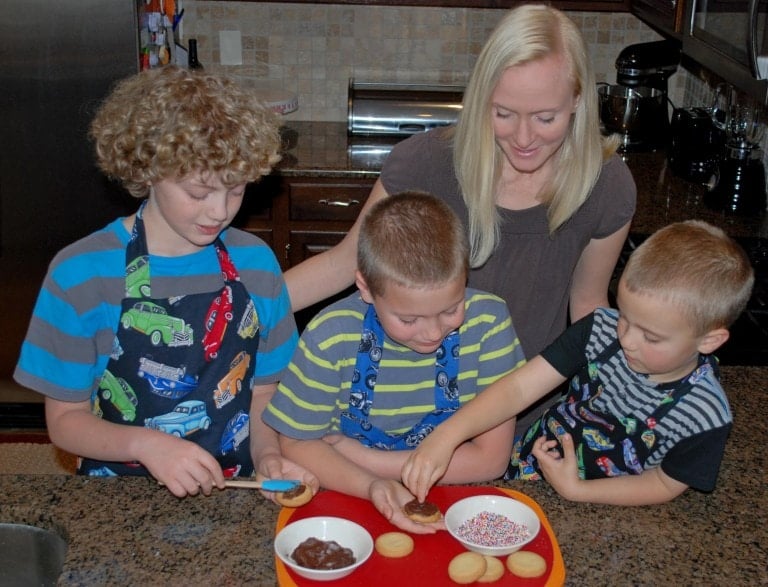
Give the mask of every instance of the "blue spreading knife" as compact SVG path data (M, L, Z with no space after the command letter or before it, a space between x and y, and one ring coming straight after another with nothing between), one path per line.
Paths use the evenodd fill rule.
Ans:
M261 489L265 491L280 492L291 491L303 483L298 480L266 479L262 481L239 479L225 479L225 486L235 488Z

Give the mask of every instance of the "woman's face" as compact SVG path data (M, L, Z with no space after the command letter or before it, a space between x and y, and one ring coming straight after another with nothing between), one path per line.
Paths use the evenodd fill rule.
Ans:
M577 107L578 99L574 92L574 84L569 77L566 62L558 55L551 55L544 58L521 65L510 67L505 70L491 96L491 116L495 138L511 166L520 173L532 173L545 169L551 164L553 156L561 146L569 130L571 118Z

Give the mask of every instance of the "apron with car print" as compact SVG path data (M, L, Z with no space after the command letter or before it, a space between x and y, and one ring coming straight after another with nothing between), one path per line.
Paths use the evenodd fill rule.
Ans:
M143 426L195 442L217 458L226 476L250 475L253 470L249 444L249 413L252 395L250 390L259 339L256 309L232 262L224 245L218 237L214 244L224 283L220 291L158 299L151 297L149 257L142 215L144 204L137 214L126 253L126 296L122 302L121 316L110 359L91 402L93 412L105 420L125 425ZM82 459L77 472L94 476L133 475L148 475L147 470L137 462L119 463Z
M460 407L458 384L459 346L459 332L454 331L447 335L435 353L435 388L434 393L435 409L427 414L408 431L394 435L372 425L369 419L370 411L374 401L374 390L383 350L384 332L376 313L374 306L370 304L363 322L363 330L355 364L348 408L341 415L341 430L346 436L358 439L364 445L384 450L405 450L414 448L440 423L445 420Z
M697 369L683 381L676 383L648 417L643 420L628 416L620 419L610 414L594 409L593 402L604 390L597 371L609 358L620 350L620 342L614 341L594 361L589 363L572 381L568 392L563 400L546 411L543 416L531 425L523 438L516 442L506 478L541 479L541 474L536 459L531 453L535 441L544 434L548 440L559 440L567 432L573 437L580 479L592 479L642 473L647 459L660 441L655 430L658 423L676 404L681 397L706 373L717 368L709 357L703 357Z

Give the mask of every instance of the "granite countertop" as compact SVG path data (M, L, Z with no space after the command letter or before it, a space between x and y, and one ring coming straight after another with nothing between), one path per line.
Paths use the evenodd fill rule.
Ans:
M179 500L147 478L94 479L74 476L38 475L0 475L0 522L29 524L58 531L70 544L60 585L151 584L178 585L275 585L273 537L279 508L253 491L232 489ZM542 507L561 547L568 585L656 585L674 582L685 585L765 585L768 580L768 493L766 489L766 451L757 446L768 437L768 405L766 401L767 367L724 367L722 379L734 412L735 425L725 452L717 489L709 495L690 490L669 504L641 507L598 506L564 501L543 482L497 483L529 495Z
M0 522L29 524L59 532L69 545L61 585L146 584L275 585L275 574L272 542L279 508L251 490L227 490L205 497L176 498L148 478L93 479L82 477L42 475L0 475ZM562 500L546 483L496 483L523 492L538 502L550 521L562 551L568 584L655 585L674 581L684 584L768 585L768 493L766 489L766 452L755 445L768 437L767 367L723 367L723 383L733 407L735 425L727 446L717 489L711 495L690 491L669 504L636 508L577 504ZM626 158L638 185L638 210L633 231L646 234L667 223L696 216L722 226L734 236L768 236L765 219L734 218L708 211L700 201L705 188L679 180L667 171L663 153L631 154ZM376 177L383 157L363 141L353 145L341 123L291 123L284 133L288 150L276 173L287 175L314 175L345 177Z
M693 218L699 218L721 227L730 235L738 237L768 237L768 215L758 218L746 218L712 211L703 204L703 197L707 190L705 186L689 182L675 176L669 169L663 152L629 153L624 156L634 176L638 190L637 209L633 222L632 233L646 235L671 222ZM377 177L386 154L386 149L399 140L398 138L348 137L346 124L337 122L297 122L290 122L283 130L287 150L282 161L278 164L277 173L289 176L295 175L333 177Z

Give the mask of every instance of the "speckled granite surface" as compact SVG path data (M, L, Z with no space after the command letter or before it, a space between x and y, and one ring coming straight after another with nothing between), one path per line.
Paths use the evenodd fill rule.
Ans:
M48 475L0 475L0 522L30 524L59 532L69 543L61 585L275 585L272 541L279 508L249 490L229 490L209 496L179 500L150 480L139 478L103 479ZM733 408L735 424L726 452L717 489L710 495L690 491L668 505L633 508L573 504L562 500L544 483L513 482L507 485L532 497L542 506L558 538L565 563L567 585L768 585L768 481L763 443L768 436L768 367L724 367L722 378ZM638 185L638 207L633 230L644 235L670 222L696 216L722 226L734 236L768 236L768 220L736 218L710 212L701 202L705 188L677 179L667 170L663 154L630 154L627 159ZM348 177L377 175L382 156L362 140L349 141L343 123L297 123L285 130L286 141L290 148L280 166L280 174Z
M275 585L272 541L279 508L261 498L257 492L231 489L209 496L178 499L152 481L144 478L94 479L46 475L0 475L0 522L30 524L58 531L70 544L60 585ZM733 408L735 426L728 444L717 489L710 495L690 491L670 504L633 508L573 504L560 499L545 483L516 482L507 485L530 496L541 505L559 541L566 568L566 585L768 585L768 499L764 442L768 435L768 367L725 367L722 378Z

